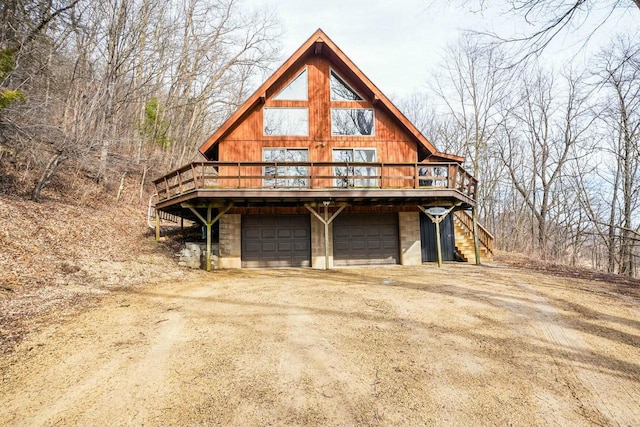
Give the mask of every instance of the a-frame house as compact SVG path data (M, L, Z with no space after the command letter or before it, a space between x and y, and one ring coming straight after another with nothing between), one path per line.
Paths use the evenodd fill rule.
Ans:
M439 152L392 103L322 31L318 30L199 148L206 161L189 164L154 181L158 195L156 210L202 222L207 229L208 268L273 267L299 267L330 268L334 266L373 264L394 264L413 265L436 260L438 252L443 260L467 259L474 260L491 256L492 236L476 224L474 212L477 181L460 166L464 158ZM211 243L217 237L218 249L212 259Z

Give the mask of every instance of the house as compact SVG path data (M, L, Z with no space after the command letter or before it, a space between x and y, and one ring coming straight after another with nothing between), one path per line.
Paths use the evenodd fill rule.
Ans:
M475 222L474 210L477 180L461 167L464 158L439 152L392 103L322 31L318 30L198 149L206 160L186 165L154 181L158 194L157 211L202 222L207 230L207 268L211 269L212 230L217 227L218 256L214 263L216 268L269 267L297 267L328 268L347 265L388 264L414 265L438 259L453 260L457 257L479 262L481 257L491 257L492 236Z

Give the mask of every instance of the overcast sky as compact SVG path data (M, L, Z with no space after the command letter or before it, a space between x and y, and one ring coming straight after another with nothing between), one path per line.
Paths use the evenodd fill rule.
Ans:
M476 29L491 28L509 31L508 26L515 24L513 19L504 19L505 15L496 10L475 14L463 7L464 1L456 2L444 0L397 0L391 1L367 0L244 0L250 6L265 6L275 10L283 29L283 60L292 54L316 29L321 28L387 96L396 99L425 88L429 77L437 68L447 45L455 42L464 29ZM626 15L632 15L635 26L640 28L640 10L627 10ZM594 44L604 42L609 32L605 28L598 36ZM576 50L575 46L560 52L559 57L570 57ZM621 27L619 17L610 27Z

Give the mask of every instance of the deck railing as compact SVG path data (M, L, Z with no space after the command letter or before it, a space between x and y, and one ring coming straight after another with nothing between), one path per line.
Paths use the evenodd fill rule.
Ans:
M493 255L493 244L494 236L486 229L479 223L477 223L478 239L480 243L484 246L491 255ZM468 232L471 235L473 235L473 220L471 214L465 211L455 211L455 217L460 223Z
M477 180L457 163L365 163L343 162L195 162L177 169L154 181L160 202L167 199L195 190L206 189L262 189L266 190L327 189L333 190L352 189L454 189L475 200L477 185Z

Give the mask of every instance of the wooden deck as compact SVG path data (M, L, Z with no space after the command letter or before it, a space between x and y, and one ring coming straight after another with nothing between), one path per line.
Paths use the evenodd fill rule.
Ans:
M466 206L475 206L477 180L456 163L351 163L329 162L195 162L177 169L154 181L159 200L156 206L160 208L172 206L193 199L215 199L241 205L243 201L254 204L296 204L328 199L346 202L356 201L363 204L382 203L398 203L402 202L423 204L441 199L461 202Z

